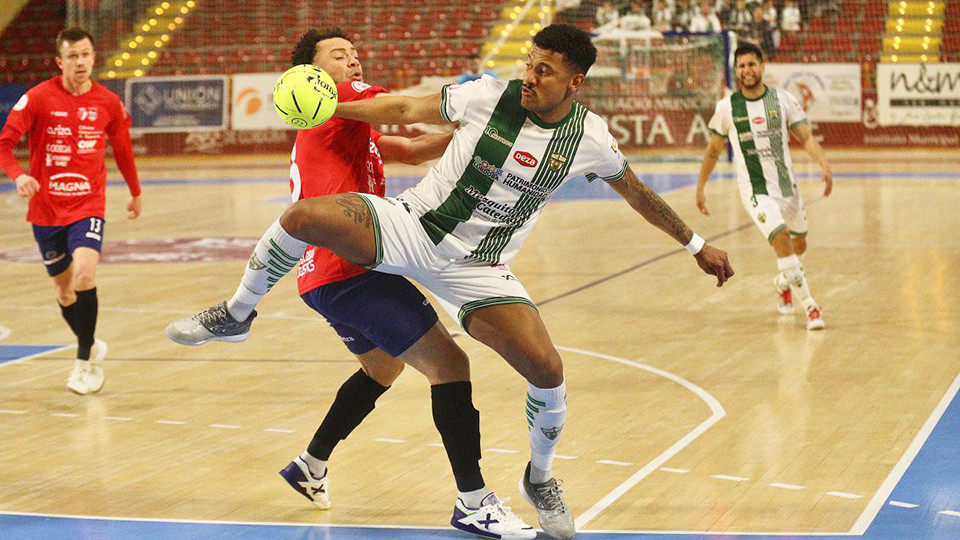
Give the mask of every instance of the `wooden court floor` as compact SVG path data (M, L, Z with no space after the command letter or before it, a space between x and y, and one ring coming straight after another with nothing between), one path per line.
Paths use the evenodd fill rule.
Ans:
M960 152L928 154L848 153L834 159L835 193L825 200L808 161L796 165L811 225L805 266L812 291L824 308L826 331L807 333L801 316L778 316L770 281L777 268L772 251L741 208L733 179L708 185L709 218L697 214L690 186L663 195L704 238L728 251L737 275L719 290L671 240L615 199L553 201L511 267L529 290L564 358L570 411L555 465L581 529L616 531L850 532L865 514L960 370ZM281 481L277 472L304 449L339 386L358 366L327 325L296 297L294 278L288 277L264 300L248 342L188 348L172 344L162 334L167 323L231 296L243 267L243 259L182 263L157 256L147 262L102 264L97 277L101 309L97 336L109 343L106 386L99 395L73 396L64 386L74 349L66 349L0 367L0 511L185 520L443 527L456 497L452 477L430 417L429 388L421 376L408 368L375 411L332 456L332 510L319 512ZM106 237L109 242L166 240L173 247L197 238L255 239L283 209L287 192L284 157L239 166L221 161L143 163L144 215L133 223L124 220L125 186L109 187ZM471 358L475 401L481 412L485 479L531 523L537 518L515 491L529 452L523 410L525 383L501 359L471 338L457 337ZM53 297L53 288L39 263L0 262L2 344L73 344ZM34 248L22 200L0 191L0 252ZM696 174L697 164L636 165L643 174Z

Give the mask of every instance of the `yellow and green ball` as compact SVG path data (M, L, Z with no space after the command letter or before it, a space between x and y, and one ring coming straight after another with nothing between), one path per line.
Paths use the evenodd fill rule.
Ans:
M337 90L336 85L331 76L318 66L307 64L291 67L278 79L273 92L274 107L280 117L288 124L297 129L310 129L321 125L333 116L337 105Z

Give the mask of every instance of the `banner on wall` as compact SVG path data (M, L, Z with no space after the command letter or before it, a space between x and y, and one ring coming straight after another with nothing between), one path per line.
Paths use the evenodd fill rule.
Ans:
M881 126L960 126L960 63L926 64L880 63L877 69L877 99L878 120Z
M5 124L8 114L27 90L27 85L16 83L9 84L0 84L0 129Z
M125 89L125 102L133 122L133 130L140 132L180 132L222 130L227 129L227 112L228 78L224 76L191 76L187 77L146 77L128 80Z
M281 120L274 108L272 97L274 86L281 73L259 73L257 74L240 74L232 76L231 124L233 130L294 129Z
M764 82L769 85L783 89L794 95L802 106L811 122L858 122L861 115L861 65L853 63L793 64L778 64L772 63L765 66Z

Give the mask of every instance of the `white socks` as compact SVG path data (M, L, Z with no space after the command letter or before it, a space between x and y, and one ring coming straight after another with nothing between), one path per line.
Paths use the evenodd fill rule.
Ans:
M458 497L468 509L473 509L480 508L483 500L491 491L485 486L477 490L466 492L462 492L458 491Z
M312 456L305 450L300 457L308 466L311 475L317 478L321 478L326 474L327 462L326 460L321 460Z
M531 464L530 481L535 484L540 484L547 481L552 477L551 472L552 463L561 432L563 428L567 412L565 382L556 388L544 389L528 384L528 393L526 405L526 414L528 423L531 449Z
M803 269L800 260L797 255L791 255L786 257L778 258L778 267L781 271L777 278L778 287L784 289L788 286L790 286L805 309L809 309L810 306L816 304L809 290Z
M276 282L290 271L296 265L309 245L289 235L281 226L278 218L268 229L257 243L245 269L242 281L232 299L227 302L227 310L237 321L243 321L248 318L261 298L266 295Z

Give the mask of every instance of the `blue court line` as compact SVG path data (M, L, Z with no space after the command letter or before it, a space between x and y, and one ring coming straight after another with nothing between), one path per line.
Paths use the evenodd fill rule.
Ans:
M31 345L9 344L4 344L0 346L0 365L17 361L22 360L28 357L36 356L53 351L66 348L64 345Z

